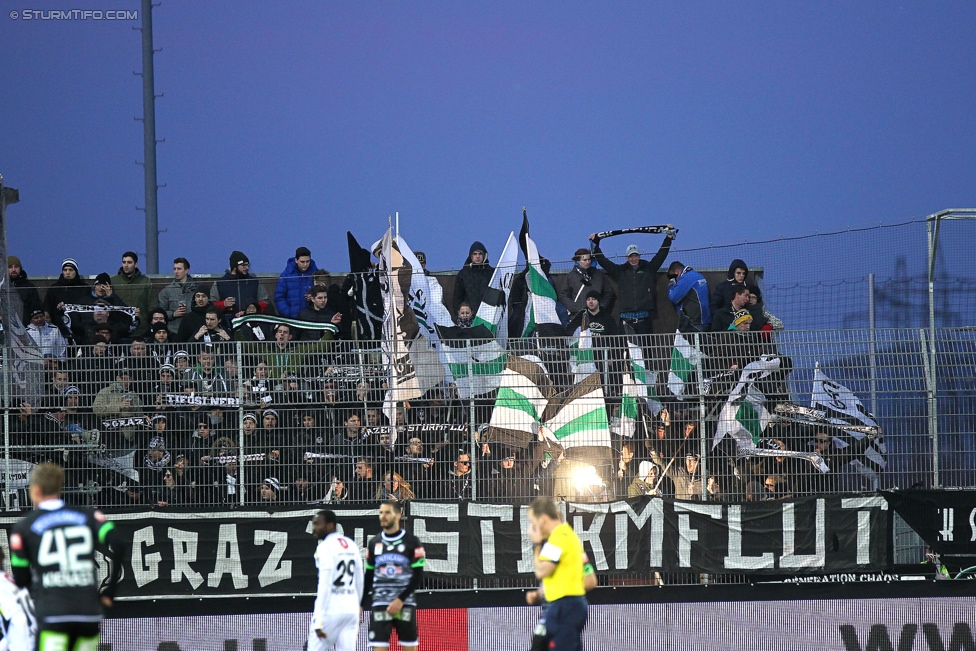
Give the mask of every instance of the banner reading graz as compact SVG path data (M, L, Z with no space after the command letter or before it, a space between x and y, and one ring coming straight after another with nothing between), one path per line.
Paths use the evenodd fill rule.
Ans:
M569 522L579 534L598 571L616 573L653 570L737 574L803 574L882 571L891 565L889 513L883 497L828 497L740 504L684 502L645 498L600 504L564 504ZM108 514L132 543L119 596L274 594L312 593L315 589L314 540L310 533L310 518L318 509L305 508L275 512L244 510L221 512L164 511ZM412 502L404 525L421 539L427 553L427 572L438 575L487 576L528 576L533 566L526 507L496 504ZM376 508L335 509L346 534L361 544L379 531ZM7 533L17 518L1 518L0 544L5 544Z

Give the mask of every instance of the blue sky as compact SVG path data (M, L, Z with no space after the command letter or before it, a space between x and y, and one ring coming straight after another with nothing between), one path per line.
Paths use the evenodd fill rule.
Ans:
M518 230L524 204L541 253L565 261L593 230L672 222L681 229L678 245L687 248L906 221L948 207L976 206L976 40L976 2L720 2L204 3L167 0L154 11L156 63L158 162L161 272L178 254L190 259L194 273L222 273L232 249L246 252L255 271L278 272L298 245L309 246L320 268L346 270L345 230L365 243L378 238L395 210L408 243L427 252L432 269L461 265L472 240L482 240L496 259L509 230ZM136 21L55 21L12 19L0 13L0 56L5 86L0 111L0 171L22 200L8 211L8 245L32 275L57 274L63 257L78 258L83 275L116 270L124 250L144 252L143 203L141 110L140 39ZM138 9L138 2L45 2L32 9ZM628 242L619 237L606 243L608 253L623 249ZM639 244L655 249L660 238L646 236Z

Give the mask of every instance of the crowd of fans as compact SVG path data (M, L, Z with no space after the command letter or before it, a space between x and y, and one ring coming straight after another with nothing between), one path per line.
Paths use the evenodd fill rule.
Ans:
M665 409L654 415L644 404L632 434L613 427L613 443L605 464L592 461L599 489L575 487L567 469L580 462L570 449L554 454L550 446L494 441L487 430L493 396L461 401L452 383L442 383L417 399L398 404L392 425L383 411L386 374L377 352L364 343L351 281L339 287L301 246L278 279L273 297L250 271L247 255L233 251L226 274L208 285L193 278L186 258L173 260L173 280L156 294L133 252L125 252L117 275L99 273L93 282L82 279L76 260L65 259L58 280L41 296L16 257L8 257L9 276L21 299L27 335L36 343L45 360L43 394L16 404L10 420L11 457L27 464L53 460L66 466L69 500L99 505L186 506L293 503L374 503L384 499L495 500L526 503L539 494L578 500L658 495L687 499L771 499L848 487L839 471L822 475L803 462L787 457L738 458L728 441L707 457L707 475L701 471L699 417L681 401L664 399ZM567 336L579 327L591 330L613 420L619 426L620 374L627 353L627 335L642 346L648 364L666 368L670 351L653 342L657 277L674 237L670 233L653 259L644 261L634 245L621 265L605 258L594 235L591 247L575 251L571 272L552 278ZM736 369L776 348L768 332L784 325L768 311L744 261L733 260L727 279L710 291L702 274L677 261L668 266L669 295L683 333L713 333L705 372L718 380L709 386L711 404L726 397ZM484 246L475 241L457 279L449 306L458 326L466 328L485 297L492 272ZM805 426L784 426L771 430L774 449L816 451L841 469L855 451L835 449L831 435ZM559 390L573 385L565 344L538 347ZM520 324L527 306L514 284L508 304L510 317ZM784 395L786 370L768 380L767 396ZM283 317L236 321L247 314ZM426 272L426 255L417 254Z

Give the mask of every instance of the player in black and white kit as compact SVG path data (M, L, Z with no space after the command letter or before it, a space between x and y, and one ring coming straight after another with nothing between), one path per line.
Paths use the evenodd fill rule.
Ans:
M38 628L36 650L41 651L95 651L98 645L99 623L103 616L103 606L111 606L115 588L121 573L119 562L110 562L112 571L105 591L100 595L94 555L97 549L113 559L122 559L126 545L121 536L99 511L66 506L60 497L64 481L64 470L54 463L41 463L31 473L29 495L36 508L16 524L10 537L11 565L17 586L29 587L34 602Z
M379 508L379 518L382 529L381 534L370 539L367 545L365 591L362 604L364 609L370 608L369 647L383 651L389 650L389 641L393 628L397 631L399 642L402 647L416 649L419 644L416 616L416 604L414 593L422 583L425 560L424 548L417 537L400 528L402 514L400 502L384 501Z
M315 562L318 569L318 589L311 621L307 647L308 651L355 651L364 586L361 550L353 540L337 532L336 514L330 510L322 510L313 517L313 535L319 540L314 555Z

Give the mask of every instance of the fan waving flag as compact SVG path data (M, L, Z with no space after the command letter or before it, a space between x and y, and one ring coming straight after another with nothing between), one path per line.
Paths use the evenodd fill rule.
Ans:
M481 304L478 307L473 320L473 326L483 325L496 338L502 348L507 347L507 299L517 267L518 249L514 234L510 232L508 239L496 266Z
M818 366L815 371L811 406L824 412L830 422L839 425L848 424L878 427L877 421L850 389L833 381ZM863 449L862 455L851 462L860 474L872 484L872 490L877 490L879 483L879 475L886 467L886 447L879 427L878 434L873 436L857 430L843 430L844 436L834 436L835 445L841 448L851 446L855 449Z
M523 224L520 233L520 239L527 261L527 274L526 279L529 295L521 337L525 338L535 333L540 337L555 337L562 336L564 332L561 321L556 311L557 297L556 290L543 271L537 247L529 235L529 226L525 210L523 207Z
M771 419L765 403L765 397L754 384L780 368L780 357L764 357L748 364L743 370L738 383L732 390L726 403L722 408L713 440L713 448L717 446L726 435L730 436L735 440L740 456L771 457L788 457L808 460L822 472L827 472L828 468L820 454L796 451L774 450L759 446L764 431Z
M510 233L508 240L493 274L484 298L476 313L471 329L434 324L441 342L441 360L450 368L460 399L466 399L473 395L482 395L497 388L507 360L507 336L506 299L517 264L518 250L514 233Z

